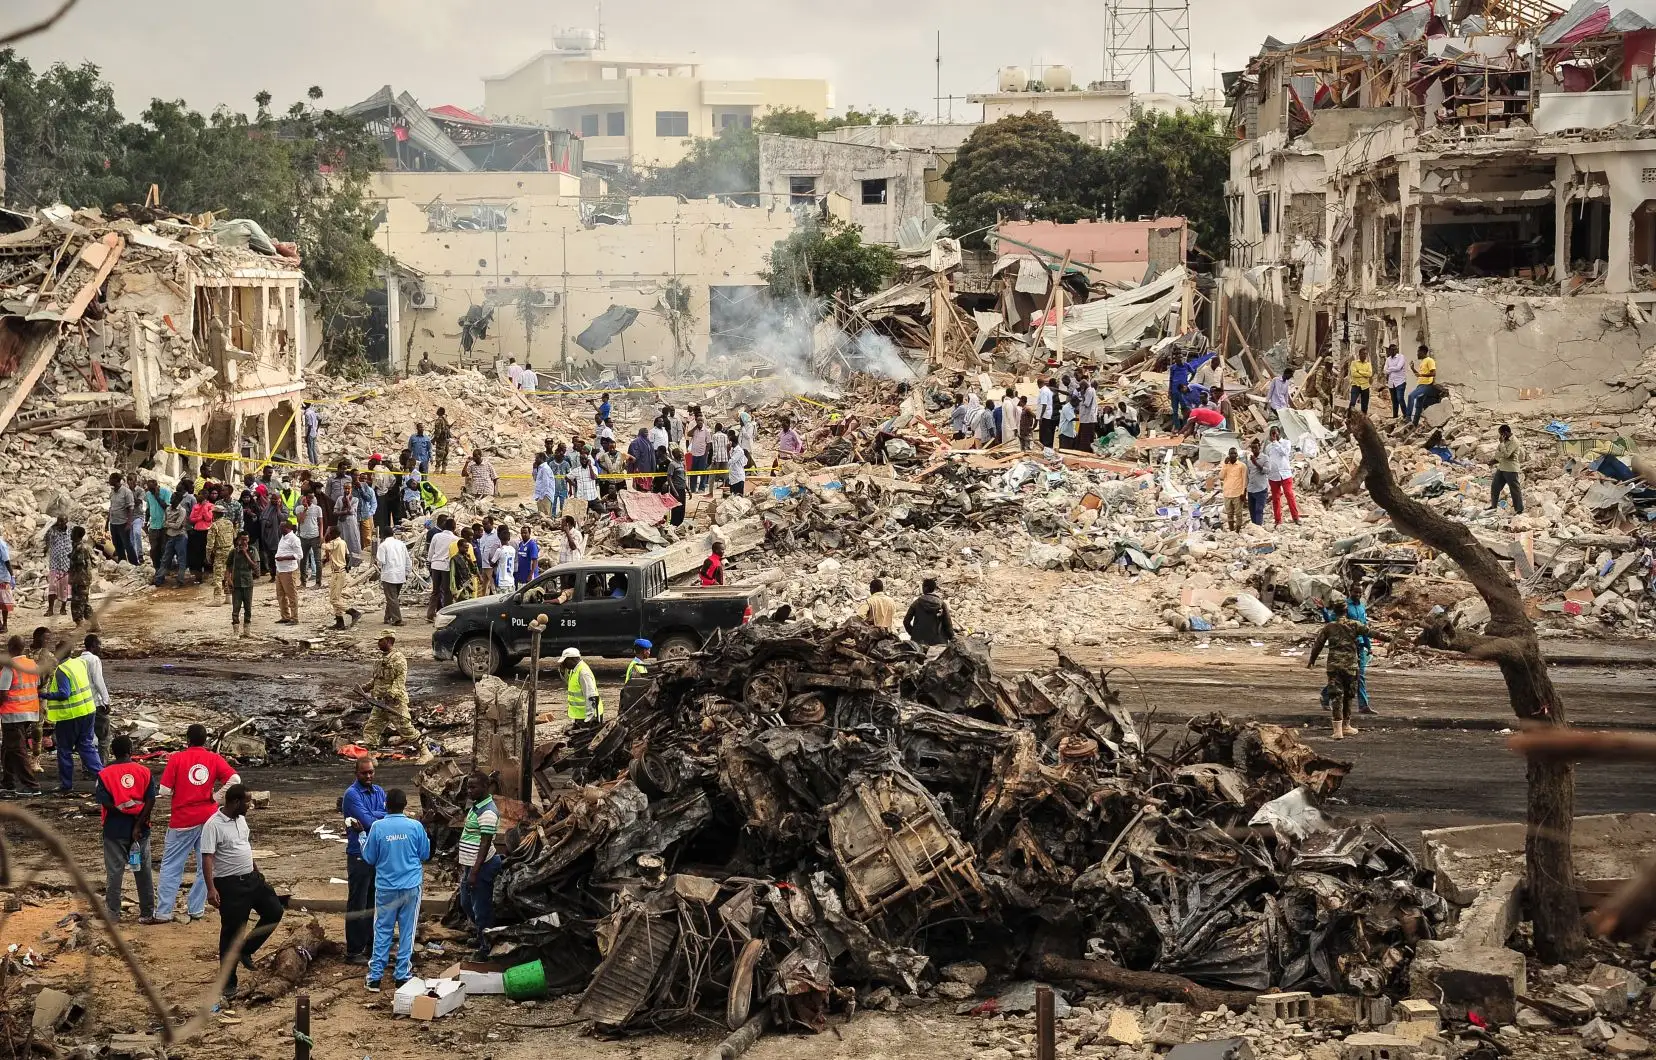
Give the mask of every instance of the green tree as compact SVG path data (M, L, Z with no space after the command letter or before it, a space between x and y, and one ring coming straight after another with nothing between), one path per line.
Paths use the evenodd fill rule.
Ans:
M732 127L722 130L716 137L700 137L687 141L690 150L678 163L646 172L638 182L638 193L649 195L677 195L689 199L698 199L716 195L748 196L749 201L757 201L759 174L758 140L753 130Z
M945 216L952 230L973 246L983 246L986 232L1001 220L1039 220L1070 222L1097 215L1102 196L1100 185L1102 153L1062 127L1052 116L1039 114L1009 116L975 131L960 149L944 177L949 183Z
M897 270L894 251L884 245L863 243L860 226L830 220L805 224L786 239L775 244L768 257L768 268L760 275L770 286L770 295L777 299L804 300L823 299L834 296L850 301L859 300L882 289Z
M871 107L866 111L851 107L841 117L819 118L812 113L797 107L770 108L754 122L755 131L814 140L821 132L840 128L862 126L886 126L917 124L921 116L916 111L908 110L901 115Z
M257 221L275 239L290 239L298 243L308 291L324 323L323 341L330 361L344 361L361 354L361 322L368 312L363 299L383 258L372 241L377 207L367 196L367 182L382 160L380 148L360 120L317 108L323 91L315 87L281 114L271 112L268 92L256 97L257 108L251 117L222 107L207 116L190 109L181 101L153 101L127 135L128 147L120 166L128 196L139 201L153 183L166 207L188 213L210 212Z
M111 172L123 149L124 120L115 105L112 89L101 78L98 67L88 63L73 68L58 62L37 75L29 63L9 48L0 50L0 115L4 118L5 203L21 208L43 207L61 201L72 205L103 204L121 192L121 178Z
M1107 216L1123 219L1164 216L1184 216L1191 224L1198 242L1211 257L1224 257L1229 247L1229 220L1224 201L1224 185L1229 175L1229 141L1221 129L1217 115L1179 111L1172 114L1156 113L1138 115L1125 135L1112 144L1104 155L1102 183Z

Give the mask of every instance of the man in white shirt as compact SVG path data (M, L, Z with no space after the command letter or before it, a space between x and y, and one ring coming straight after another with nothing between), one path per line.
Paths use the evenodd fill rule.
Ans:
M745 492L746 471L748 456L748 451L739 441L730 451L729 457L728 480L732 496L742 496Z
M1270 440L1265 449L1265 460L1274 517L1274 526L1280 528L1282 521L1282 499L1285 494L1292 522L1297 525L1301 522L1293 489L1292 446L1283 436L1280 427L1273 426L1270 430Z
M600 444L606 440L613 442L615 439L615 435L611 421L606 419L598 428L596 432L596 436L597 440Z
M527 362L519 374L517 385L520 390L527 391L534 391L538 389L538 375Z
M580 561L584 556L585 539L572 516L565 516L562 521L562 526L559 538L560 549L559 565Z
M230 965L224 993L226 1000L235 994L237 985L236 964L252 967L252 957L273 932L284 916L284 906L272 887L256 869L245 815L251 800L245 786L235 782L225 792L222 808L206 823L201 832L202 871L207 880L208 902L219 910L221 920L219 946L221 965L229 958L251 914L258 913L258 921L240 947L239 955Z
M505 372L506 380L511 386L515 388L519 385L519 381L523 370L521 366L516 363L515 358L508 358L507 364Z
M439 516L438 531L430 539L426 559L431 576L432 587L428 602L427 621L433 624L438 611L452 602L449 576L451 565L451 550L459 539L453 531L453 519L449 516Z
M100 637L91 633L85 639L80 658L86 663L88 682L91 687L95 709L95 735L99 746L100 756L104 762L114 761L109 752L111 739L110 722L110 708L111 698L105 680L101 658L98 653L101 649Z
M652 451L670 447L670 440L665 425L665 419L657 417L647 435Z
M493 580L496 592L513 592L516 586L515 573L517 555L516 548L512 543L512 529L503 525L499 531L499 540L493 560L494 576Z
M1057 422L1056 397L1051 379L1043 379L1037 395L1036 406L1040 444L1044 450L1054 447Z
M1016 439L1020 414L1015 392L1008 388L1001 402L1001 443L1010 443Z
M283 523L283 534L279 541L275 558L277 599L281 616L277 624L298 625L298 572L304 549L295 524L291 518Z
M400 606L400 594L408 577L410 565L410 556L406 545L393 535L382 540L376 552L376 562L379 568L382 590L385 600L384 621L386 625L402 626L403 622Z
M504 528L497 529L494 525L492 517L486 517L483 522L484 533L477 541L477 550L482 566L492 568L501 545Z

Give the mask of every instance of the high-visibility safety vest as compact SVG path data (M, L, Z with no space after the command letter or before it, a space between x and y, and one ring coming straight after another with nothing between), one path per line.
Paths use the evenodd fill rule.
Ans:
M588 714L587 698L583 689L583 674L588 680L592 678L591 670L583 660L567 675L567 702L568 716L572 721L586 721ZM604 714L604 706L601 697L596 697L597 718L602 718Z
M626 669L624 678L623 685L629 684L635 675L641 677L647 677L648 673L648 668L646 663L638 658L634 658L629 663Z
M291 517L296 514L298 505L301 498L301 493L298 489L288 488L280 491L279 496L287 515Z
M48 700L47 718L54 724L93 714L95 709L87 665L84 660L77 657L65 661L59 665L57 672L64 676L70 687L68 699Z
M152 778L150 770L141 763L111 763L99 773L98 778L111 795L115 810L123 814L134 816L141 814L144 808L144 800ZM103 818L107 820L108 808L103 806Z
M14 657L8 665L12 675L10 689L0 693L0 716L25 716L38 719L39 703L38 691L40 678L38 665L26 657Z

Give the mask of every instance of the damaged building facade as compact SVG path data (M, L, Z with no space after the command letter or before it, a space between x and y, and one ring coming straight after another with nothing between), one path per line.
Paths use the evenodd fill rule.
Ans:
M892 144L877 146L764 134L759 137L760 163L760 201L767 206L782 205L796 211L812 212L821 210L838 219L861 226L864 240L897 246L901 243L899 232L906 222L922 226L935 218L947 192L941 176L947 167L941 157L929 150L900 148Z
M587 364L682 367L707 357L714 336L728 329L765 287L764 273L772 246L794 232L795 215L785 207L746 207L713 200L682 201L674 197L597 200L582 198L580 179L561 173L402 173L377 173L373 187L385 210L375 241L398 265L387 286L395 295L388 318L390 368L407 372L427 354L436 364L489 364L509 358L554 372Z
M1236 137L1227 197L1233 235L1224 281L1227 347L1288 345L1302 364L1325 356L1340 365L1364 344L1382 359L1386 345L1432 347L1444 381L1471 400L1495 404L1543 398L1556 402L1600 398L1605 381L1638 362L1656 338L1656 142L1650 90L1656 24L1586 1L1567 13L1537 3L1491 4L1471 15L1460 5L1379 3L1294 46L1272 41L1230 85Z
M179 218L157 217L144 223L58 206L30 216L7 215L14 229L0 240L0 433L41 435L69 426L110 438L118 460L131 465L152 458L155 469L176 476L182 457L168 449L261 459L273 450L292 453L297 436L290 428L302 404L306 316L297 248L273 242L251 221L223 221L204 227ZM239 460L209 461L220 473L237 473Z

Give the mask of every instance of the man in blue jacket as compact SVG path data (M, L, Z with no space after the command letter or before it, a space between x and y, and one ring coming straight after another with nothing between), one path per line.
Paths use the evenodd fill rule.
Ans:
M393 789L386 794L386 816L373 826L362 848L363 859L375 867L375 889L376 899L373 952L365 984L368 991L378 993L390 953L394 928L398 936L394 981L399 987L412 976L412 956L423 883L423 863L430 857L430 843L423 824L406 816L407 796L401 789Z
M1182 353L1175 353L1169 369L1169 392L1172 408L1172 420L1175 429L1182 429L1186 415L1190 407L1185 403L1190 399L1185 389L1192 381L1197 370L1216 354L1210 351L1193 360L1187 360Z
M355 780L343 795L340 806L347 833L347 901L345 921L346 959L349 964L364 966L368 964L373 942L375 910L375 870L362 856L363 839L368 832L386 813L386 792L374 783L375 763L373 757L365 757L357 761Z

